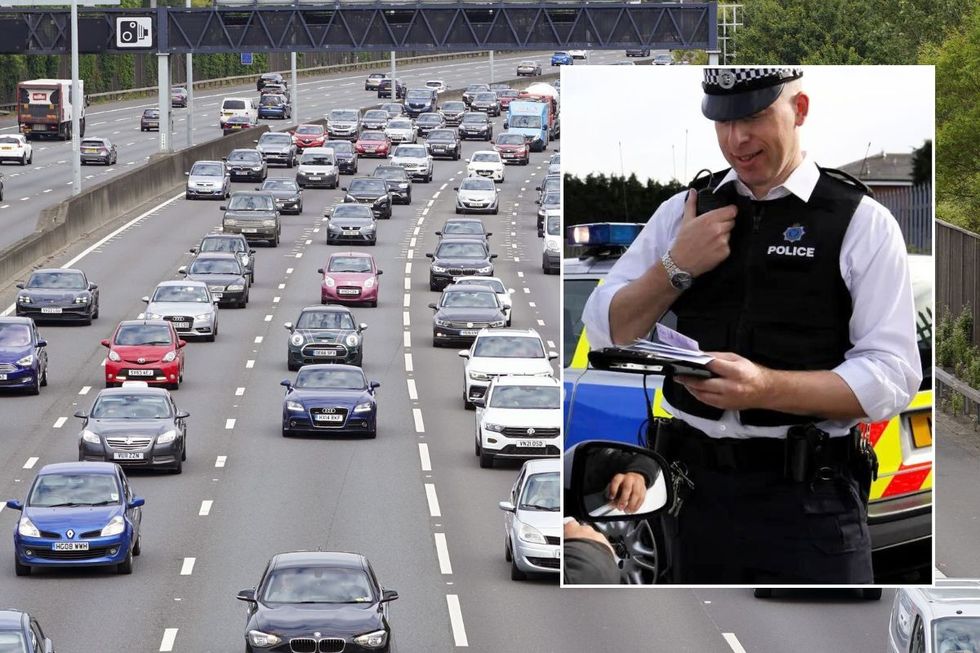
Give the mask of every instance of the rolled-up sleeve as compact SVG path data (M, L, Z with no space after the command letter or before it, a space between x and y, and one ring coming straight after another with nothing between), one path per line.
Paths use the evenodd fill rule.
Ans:
M870 420L877 421L888 419L906 408L922 382L922 369L917 345L916 316L905 243L897 223L888 210L867 196L862 201L845 235L841 253L841 272L852 297L852 314L849 329L852 347L845 355L845 361L833 370L850 386Z
M627 251L611 268L603 283L597 286L587 301L582 316L590 346L595 349L612 346L609 321L609 309L612 299L621 288L642 275L663 256L674 239L682 217L687 190L663 202Z

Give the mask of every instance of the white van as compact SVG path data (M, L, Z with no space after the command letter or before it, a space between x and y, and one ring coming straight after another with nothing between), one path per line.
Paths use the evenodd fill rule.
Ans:
M251 124L257 123L258 119L258 111L257 107L251 98L241 98L233 97L224 99L219 110L219 125L223 129L227 118L234 116L249 116Z
M336 159L334 149L318 147L305 149L300 157L296 178L297 183L301 188L312 187L324 187L334 189L338 187L340 174Z
M936 580L936 587L901 587L896 591L888 626L889 634L887 652L892 653L966 653L980 651L980 580Z
M542 268L545 274L560 274L562 254L561 231L561 209L548 209L544 219L544 236L542 254Z

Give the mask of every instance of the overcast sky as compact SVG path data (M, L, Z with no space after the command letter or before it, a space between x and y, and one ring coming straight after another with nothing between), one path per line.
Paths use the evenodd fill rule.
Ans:
M665 183L674 178L686 183L699 169L707 167L714 171L729 167L719 152L713 126L700 112L702 68L693 66L562 66L561 110L562 130L560 142L563 172L585 177L589 172L619 174L621 169L619 143L622 147L622 170ZM810 98L810 113L801 131L801 143L808 156L824 167L836 167L881 152L906 153L934 136L934 68L926 66L805 66L802 86Z

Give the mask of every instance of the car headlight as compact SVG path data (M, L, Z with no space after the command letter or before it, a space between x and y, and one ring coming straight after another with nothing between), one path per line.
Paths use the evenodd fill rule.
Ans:
M361 646L368 648L380 648L386 645L388 634L386 631L382 630L372 632L354 637L353 642Z
M519 539L526 542L536 544L546 544L547 542L545 538L538 529L528 524L523 524L522 522L519 532Z
M374 204L377 205L386 203L388 198L387 196L388 195L377 198L378 199L374 200Z
M16 361L17 366L27 367L32 366L34 359L34 354L30 354Z
M287 410L303 412L305 409L301 403L291 400L286 401L286 406Z
M277 224L275 220L263 220L262 225L266 227L273 227Z
M369 412L375 407L371 402L364 402L356 405L352 412L356 413Z
M325 276L324 279L324 284L328 287L335 287L336 284L334 279L333 278L329 276Z
M365 288L371 288L375 287L376 279L372 277L365 280L363 284L364 289Z
M170 351L165 354L162 359L163 362L171 362L176 359L177 351Z
M242 255L241 260L243 266L247 266L249 262L249 257L246 253L246 255Z
M77 304L84 304L88 303L89 299L88 297L83 295L84 296L79 296L74 298L74 303Z
M99 436L93 432L87 429L84 429L81 434L81 437L83 441L94 444L100 444L101 440Z
M446 268L434 264L432 265L431 266L431 271L434 272L438 273L442 273L446 272Z
M451 325L450 321L438 318L435 318L434 321L437 326L445 327L449 327Z
M250 630L248 633L248 639L251 646L267 648L280 644L283 640L278 636L262 632L257 630Z
M244 285L240 284L235 284L227 286L226 290L229 291L233 292L242 291L244 290Z
M162 319L162 314L152 313L148 312L144 314L144 318L150 320Z
M344 201L347 202L357 202L357 199L353 196L349 194L348 193L345 197Z
M492 273L493 269L492 265L488 265L477 269L477 273L482 274L488 274Z
M176 439L177 433L175 429L171 429L158 436L157 440L157 444L168 444L172 442Z
M290 343L295 346L301 346L304 342L304 336L299 333L294 333L290 339Z
M103 537L121 534L125 529L125 523L122 516L117 515L111 519L109 523L103 528L100 534Z
M262 166L253 166L252 169L254 171L260 171L262 170Z
M225 218L223 222L224 222L225 225L232 226L236 226L238 222L234 219L229 218Z
M558 243L555 241L547 241L546 243L546 247L547 251L550 251L555 252L559 251Z
M490 323L490 327L499 328L497 327L502 327L506 326L506 321L504 320L500 320L502 321L494 321Z
M359 343L359 339L357 335L352 333L347 336L345 340L345 344L349 347L356 347Z
M30 519L26 517L21 517L18 528L18 532L21 536L32 537L40 537L40 533L36 526L32 523Z
M504 427L501 425L493 423L487 423L482 427L486 430L496 432L502 432Z
M194 318L196 320L207 320L211 318L211 313L205 313L203 314L195 315Z
M471 380L483 381L487 381L491 378L488 374L476 371L469 372L469 376Z
M331 222L328 223L328 229L329 231L338 232L342 231L342 227L340 225L336 224L331 221Z
M17 300L21 303L28 304L32 303L32 300L30 296L24 295L19 295Z
M362 233L363 232L371 232L375 231L376 227L374 224L370 224L361 228Z

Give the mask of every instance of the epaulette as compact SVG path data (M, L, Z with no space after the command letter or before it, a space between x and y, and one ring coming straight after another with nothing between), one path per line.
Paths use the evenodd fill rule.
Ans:
M830 168L825 168L818 165L818 169L821 173L826 174L835 180L861 191L871 197L875 197L872 189L863 182L850 174L841 170Z

